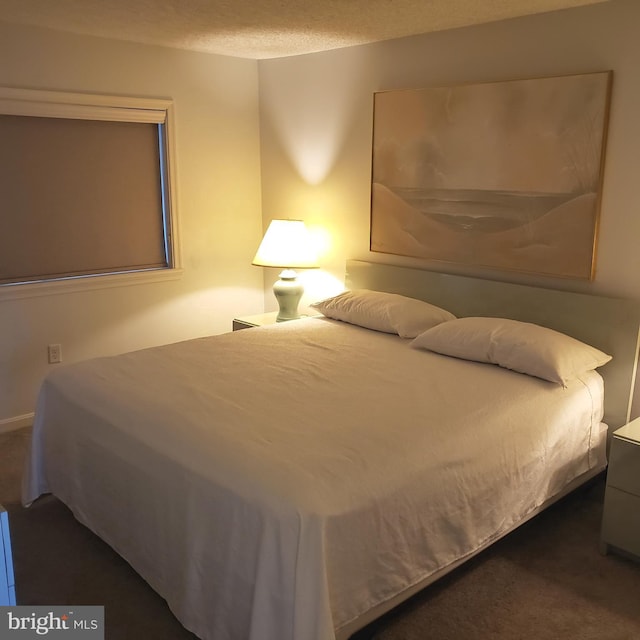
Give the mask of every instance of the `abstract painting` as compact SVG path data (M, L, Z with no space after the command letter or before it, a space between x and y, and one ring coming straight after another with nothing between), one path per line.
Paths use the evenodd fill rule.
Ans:
M374 94L374 112L371 204L371 251L461 264L571 278L592 279L594 275L598 223L612 72L596 73L425 89L379 92Z

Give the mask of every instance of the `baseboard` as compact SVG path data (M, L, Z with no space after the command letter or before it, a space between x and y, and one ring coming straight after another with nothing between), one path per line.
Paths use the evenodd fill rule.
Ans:
M0 419L0 433L4 433L32 426L34 417L34 412L5 419Z

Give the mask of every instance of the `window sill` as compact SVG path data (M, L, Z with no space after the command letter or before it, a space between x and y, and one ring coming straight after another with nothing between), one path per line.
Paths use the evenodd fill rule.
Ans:
M54 295L109 288L139 285L176 280L182 277L183 272L182 268L172 268L138 272L99 275L13 285L0 285L0 301L49 295Z

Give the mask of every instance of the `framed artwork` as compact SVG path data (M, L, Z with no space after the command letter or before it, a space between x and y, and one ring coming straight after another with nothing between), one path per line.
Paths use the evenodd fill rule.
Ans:
M374 105L370 251L462 264L587 280L594 277L598 226L612 71L586 74L414 90L375 92Z

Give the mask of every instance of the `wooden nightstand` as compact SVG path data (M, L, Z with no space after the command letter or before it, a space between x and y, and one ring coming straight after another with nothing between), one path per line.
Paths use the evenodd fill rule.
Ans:
M233 331L249 328L273 324L277 323L277 312L268 312L266 313L240 317L233 319ZM316 314L312 315L306 314L301 314L299 319L310 317L321 317ZM292 322L290 320L286 322Z
M16 604L15 595L15 588L12 555L9 531L8 515L5 509L0 504L0 606L13 606Z
M607 477L602 528L602 550L605 554L611 547L640 557L640 417L615 431L612 438Z

